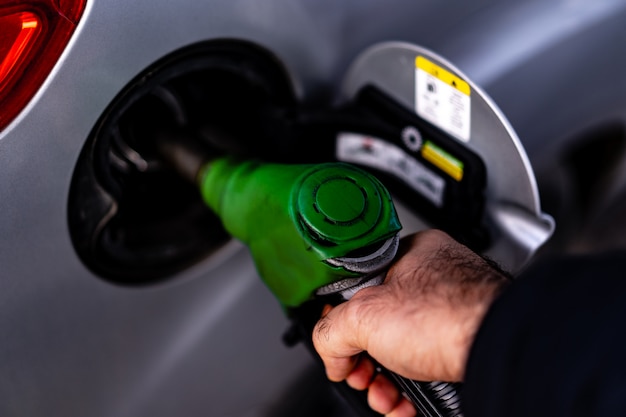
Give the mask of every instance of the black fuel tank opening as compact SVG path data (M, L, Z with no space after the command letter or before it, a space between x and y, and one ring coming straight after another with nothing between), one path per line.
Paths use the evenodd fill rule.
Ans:
M97 123L81 152L72 180L68 205L68 224L74 247L86 266L103 278L120 283L131 284L145 283L169 277L208 256L230 240L219 220L202 202L196 187L178 176L160 157L156 146L158 136L173 131L183 132L205 153L261 154L273 137L269 125L273 119L291 111L296 102L287 73L275 57L258 46L242 41L225 40L201 43L182 49L157 62L133 80L114 100Z

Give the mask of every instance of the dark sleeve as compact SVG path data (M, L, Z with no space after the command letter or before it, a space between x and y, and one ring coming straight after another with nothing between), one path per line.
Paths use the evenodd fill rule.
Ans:
M583 257L555 260L529 269L508 288L494 303L485 317L470 353L462 395L465 417L570 416L626 416L626 253L613 253L592 257Z

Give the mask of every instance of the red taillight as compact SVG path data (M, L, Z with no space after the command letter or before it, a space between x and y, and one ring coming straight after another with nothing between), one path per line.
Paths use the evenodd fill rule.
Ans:
M0 17L0 25L3 29L3 33L0 36L0 57L2 57L0 64L0 90L4 90L4 86L10 82L11 76L16 74L15 68L20 61L20 57L28 55L28 51L32 46L41 27L41 22L37 16L30 12L22 12L6 16Z
M52 69L68 42L84 9L86 0L32 0L12 1L0 0L0 130L6 127L26 105L36 92Z

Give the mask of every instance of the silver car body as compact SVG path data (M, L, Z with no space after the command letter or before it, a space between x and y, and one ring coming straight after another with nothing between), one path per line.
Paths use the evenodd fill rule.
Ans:
M67 202L73 171L84 143L103 112L128 82L157 60L178 49L200 41L231 38L250 41L272 52L286 67L301 101L330 101L337 96L347 67L362 50L377 42L395 40L419 44L446 57L486 91L506 115L525 146L543 191L553 193L556 222L575 199L569 191L575 185L560 162L571 149L607 125L623 125L626 118L626 1L617 0L440 1L266 1L151 1L91 0L65 52L46 81L24 111L0 135L0 413L4 416L253 416L273 416L299 390L311 389L306 381L315 365L311 355L301 346L289 349L280 340L288 322L276 302L258 278L245 248L233 240L209 258L164 282L145 287L126 287L107 282L94 275L78 258L68 233ZM618 171L607 191L596 198L610 204L625 183Z

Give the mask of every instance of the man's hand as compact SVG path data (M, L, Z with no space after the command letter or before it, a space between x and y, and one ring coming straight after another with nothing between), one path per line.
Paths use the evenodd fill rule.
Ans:
M409 402L400 396L394 386L385 377L376 374L374 365L365 352L386 368L407 378L425 381L462 381L469 350L477 330L490 304L509 280L501 271L441 231L429 230L403 240L398 259L389 271L383 285L361 289L351 300L331 309L327 308L314 330L313 342L325 365L328 377L333 381L345 381L355 389L368 389L368 399L371 407L378 412L398 417L413 416L415 411Z

